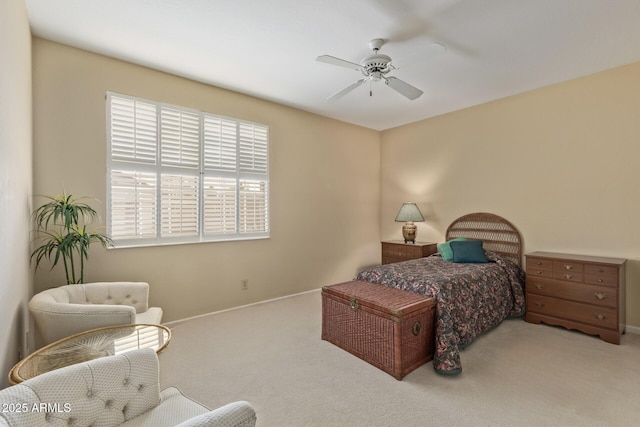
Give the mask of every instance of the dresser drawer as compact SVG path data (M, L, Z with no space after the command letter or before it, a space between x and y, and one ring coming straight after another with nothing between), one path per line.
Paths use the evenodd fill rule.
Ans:
M573 272L553 270L553 278L559 280L563 280L575 282L583 282L583 273L581 272Z
M526 271L527 277L537 277L552 278L553 276L553 270L549 269L536 268L534 267L532 268L528 266Z
M618 269L614 267L607 266L593 265L586 265L584 271L584 282L591 284L600 284L608 286L617 286L619 280L618 273Z
M567 280L577 282L583 282L583 273L584 265L581 263L564 260L560 261L553 261L553 278L560 280Z
M597 306L539 295L529 293L526 304L528 311L541 314L548 316L565 319L599 327L614 329L618 329L618 314L616 309Z
M539 278L534 278L530 279L527 275L527 289L528 293L541 295L597 305L606 307L617 308L618 298L616 289L604 286L588 285L563 281L557 281Z
M554 272L563 273L582 273L584 270L584 265L581 263L568 260L563 260L559 261L553 261L553 268Z
M536 258L526 258L526 271L540 269L552 270L553 266L553 261L551 260Z
M400 259L406 257L407 251L405 250L405 246L397 244L393 244L385 243L382 247L382 255L389 257L398 258Z
M422 257L422 247L418 246L399 245L391 244L384 244L382 252L383 256L406 260L418 258Z
M405 246L404 249L404 257L405 257L409 259L419 258L423 256L423 248L420 246Z

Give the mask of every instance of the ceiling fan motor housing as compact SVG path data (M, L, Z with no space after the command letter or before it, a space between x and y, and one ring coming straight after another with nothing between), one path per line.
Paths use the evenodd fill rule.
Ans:
M368 76L377 73L385 74L392 70L393 68L390 63L391 63L391 59L389 56L382 54L375 54L364 58L361 62L362 70L363 74Z

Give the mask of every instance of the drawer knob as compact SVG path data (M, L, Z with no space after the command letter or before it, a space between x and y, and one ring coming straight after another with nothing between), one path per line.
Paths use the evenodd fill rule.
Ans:
M594 293L595 298L599 299L597 300L602 300L606 299L607 295L605 294L607 293L598 292Z
M541 290L544 288L544 285L537 283L535 285L536 289Z
M571 279L572 277L572 275L570 274L564 274L564 277L567 279Z
M542 275L542 271L538 270L537 269L536 274L540 275L541 273Z
M537 308L543 308L544 306L544 304L542 302L536 301L534 303Z
M599 313L594 316L599 320L607 320L607 316L605 314Z
M599 284L600 283L604 282L604 280L602 279L598 279Z
M564 267L566 270L572 270L573 268L573 266L568 264L565 264Z
M535 263L537 264L535 265L541 265L543 264L539 261Z

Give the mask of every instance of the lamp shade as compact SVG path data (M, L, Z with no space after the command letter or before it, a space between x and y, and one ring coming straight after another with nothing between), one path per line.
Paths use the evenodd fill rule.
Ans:
M402 205L395 219L396 222L423 222L424 218L416 204L411 202L407 202Z

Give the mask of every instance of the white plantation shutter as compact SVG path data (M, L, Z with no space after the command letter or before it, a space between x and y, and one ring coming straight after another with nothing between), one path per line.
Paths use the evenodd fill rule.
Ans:
M204 130L203 134L204 144L204 170L235 172L237 169L236 163L237 155L237 122L235 121L209 115L204 116Z
M266 174L268 162L267 160L268 154L268 129L266 126L248 123L241 123L239 134L239 152L240 158L239 162L240 170L244 172L250 172Z
M188 176L163 174L161 178L161 184L160 188L161 196L161 237L168 237L197 236L199 233L199 176Z
M139 163L156 164L157 134L157 118L155 105L131 99L116 98L112 100L110 129L111 139L111 155L113 160L130 161Z
M257 238L269 237L269 182L268 153L269 131L268 126L217 116L203 112L112 93L107 93L108 168L107 209L109 231L117 246L129 246Z
M111 236L114 240L148 238L153 238L156 234L156 175L152 173L147 173L131 171L112 170L110 175L111 181L111 223L117 225L111 228Z
M245 233L268 232L268 187L266 181L252 180L240 180L240 189L239 194L240 198L239 209L239 229L240 233Z
M205 235L213 235L220 234L227 235L237 233L237 180L233 178L215 177L205 177L203 194L204 200L204 208L203 213L204 217L203 226Z
M264 233L269 232L268 203L268 182L267 178L268 166L268 128L263 125L242 122L239 127L239 167L243 177L239 182L239 230L240 234Z
M200 118L198 114L179 110L174 108L162 107L160 123L161 135L160 147L161 153L161 163L165 166L177 166L194 169L198 169L200 165Z

